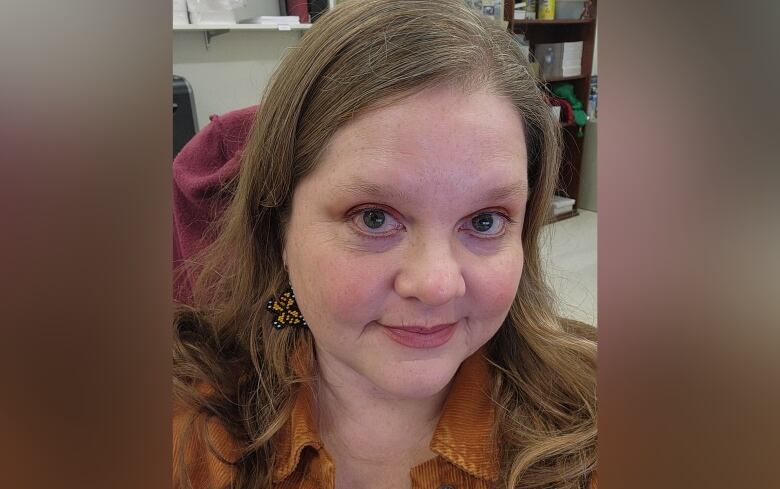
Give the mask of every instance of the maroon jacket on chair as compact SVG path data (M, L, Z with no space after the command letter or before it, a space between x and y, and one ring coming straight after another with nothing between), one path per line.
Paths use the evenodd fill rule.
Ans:
M173 297L176 302L189 303L191 299L191 284L188 277L178 271L182 263L191 258L208 244L206 233L209 227L219 216L229 202L227 197L219 191L238 172L241 153L254 120L257 105L219 115L210 116L210 123L196 134L182 149L173 161L173 262L174 282Z

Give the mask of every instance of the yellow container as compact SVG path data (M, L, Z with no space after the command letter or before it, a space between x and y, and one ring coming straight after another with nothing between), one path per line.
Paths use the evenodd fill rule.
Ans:
M555 0L540 0L538 8L538 19L551 20L555 19Z

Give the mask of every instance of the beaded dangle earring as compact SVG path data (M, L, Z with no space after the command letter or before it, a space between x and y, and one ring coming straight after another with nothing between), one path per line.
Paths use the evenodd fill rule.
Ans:
M296 303L294 293L290 285L285 292L281 295L279 299L272 299L268 301L266 309L276 316L272 324L278 331L286 326L292 326L309 327Z

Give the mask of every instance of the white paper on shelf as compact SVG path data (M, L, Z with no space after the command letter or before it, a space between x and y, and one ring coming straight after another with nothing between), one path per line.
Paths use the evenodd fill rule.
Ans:
M260 16L260 21L266 21L276 23L299 23L299 16Z
M189 18L187 12L187 7L186 0L173 0L172 7L172 17L173 25L180 25L189 24Z
M583 47L583 41L579 41L575 42L563 42L561 66L561 72L563 77L577 76L581 75L581 70Z
M278 24L277 27L279 31L290 31L291 29L291 25L289 24Z
M236 15L236 9L246 6L246 0L186 0L187 8L190 13L190 20L192 24L212 25L215 24L235 24L237 20Z
M189 23L189 19L187 15L186 11L184 12L173 12L173 18L172 16L173 24L174 25L188 25Z
M203 11L190 11L190 19L192 24L208 25L211 24L235 24L236 22L234 11L209 12Z
M186 0L189 11L204 11L213 12L220 11L235 10L246 6L248 0Z
M557 209L553 209L553 216L557 216L561 215L566 214L573 211L573 206L570 206L566 208Z
M555 208L559 208L570 207L577 203L575 199L565 197L557 195L553 195L552 206Z
M274 26L283 24L288 25L300 25L300 20L299 16L262 16L260 17L248 18L239 20L240 24L272 25Z
M581 41L576 42L569 42L563 43L563 60L572 59L581 59L583 51L583 45Z

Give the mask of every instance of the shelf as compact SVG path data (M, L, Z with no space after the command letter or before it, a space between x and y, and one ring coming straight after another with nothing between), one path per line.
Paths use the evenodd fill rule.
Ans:
M178 25L173 25L173 31L230 31L234 30L251 31L276 31L299 30L305 30L310 28L312 24L284 24L272 25L250 24L182 24Z
M540 44L582 42L582 49L579 76L554 76L549 71L546 78L541 72L535 75L543 92L550 94L550 87L562 82L573 85L574 95L582 104L586 106L590 91L589 81L591 76L595 54L595 34L598 16L597 9L598 0L589 0L590 7L586 14L588 19L513 19L511 32L518 34L523 34L528 45L535 51ZM583 158L585 153L591 153L584 149L592 143L585 140L589 130L587 126L582 128L575 123L565 124L559 121L557 125L561 133L563 146L562 161L556 188L560 190L562 195L575 196L579 195L580 181L583 176ZM553 221L561 220L576 215L576 207L575 212L549 219ZM564 72L558 71L555 75L560 75ZM579 73L566 71L566 74Z
M547 219L546 224L550 224L567 219L578 216L579 214L578 210L575 207L572 211L562 214L555 216L548 216L548 221Z
M545 83L552 83L571 80L575 80L587 78L587 76L585 75L575 75L577 76L558 77L544 78L542 81Z
M272 32L276 31L285 32L296 31L301 37L304 31L310 28L312 24L273 24L269 25L259 24L243 24L231 23L229 24L177 24L172 26L174 32L202 32L203 34L205 48L208 50L214 37L233 31L261 31Z
M593 22L593 19L555 19L551 20L529 19L514 19L514 26L525 25L561 25L584 24L588 24Z

